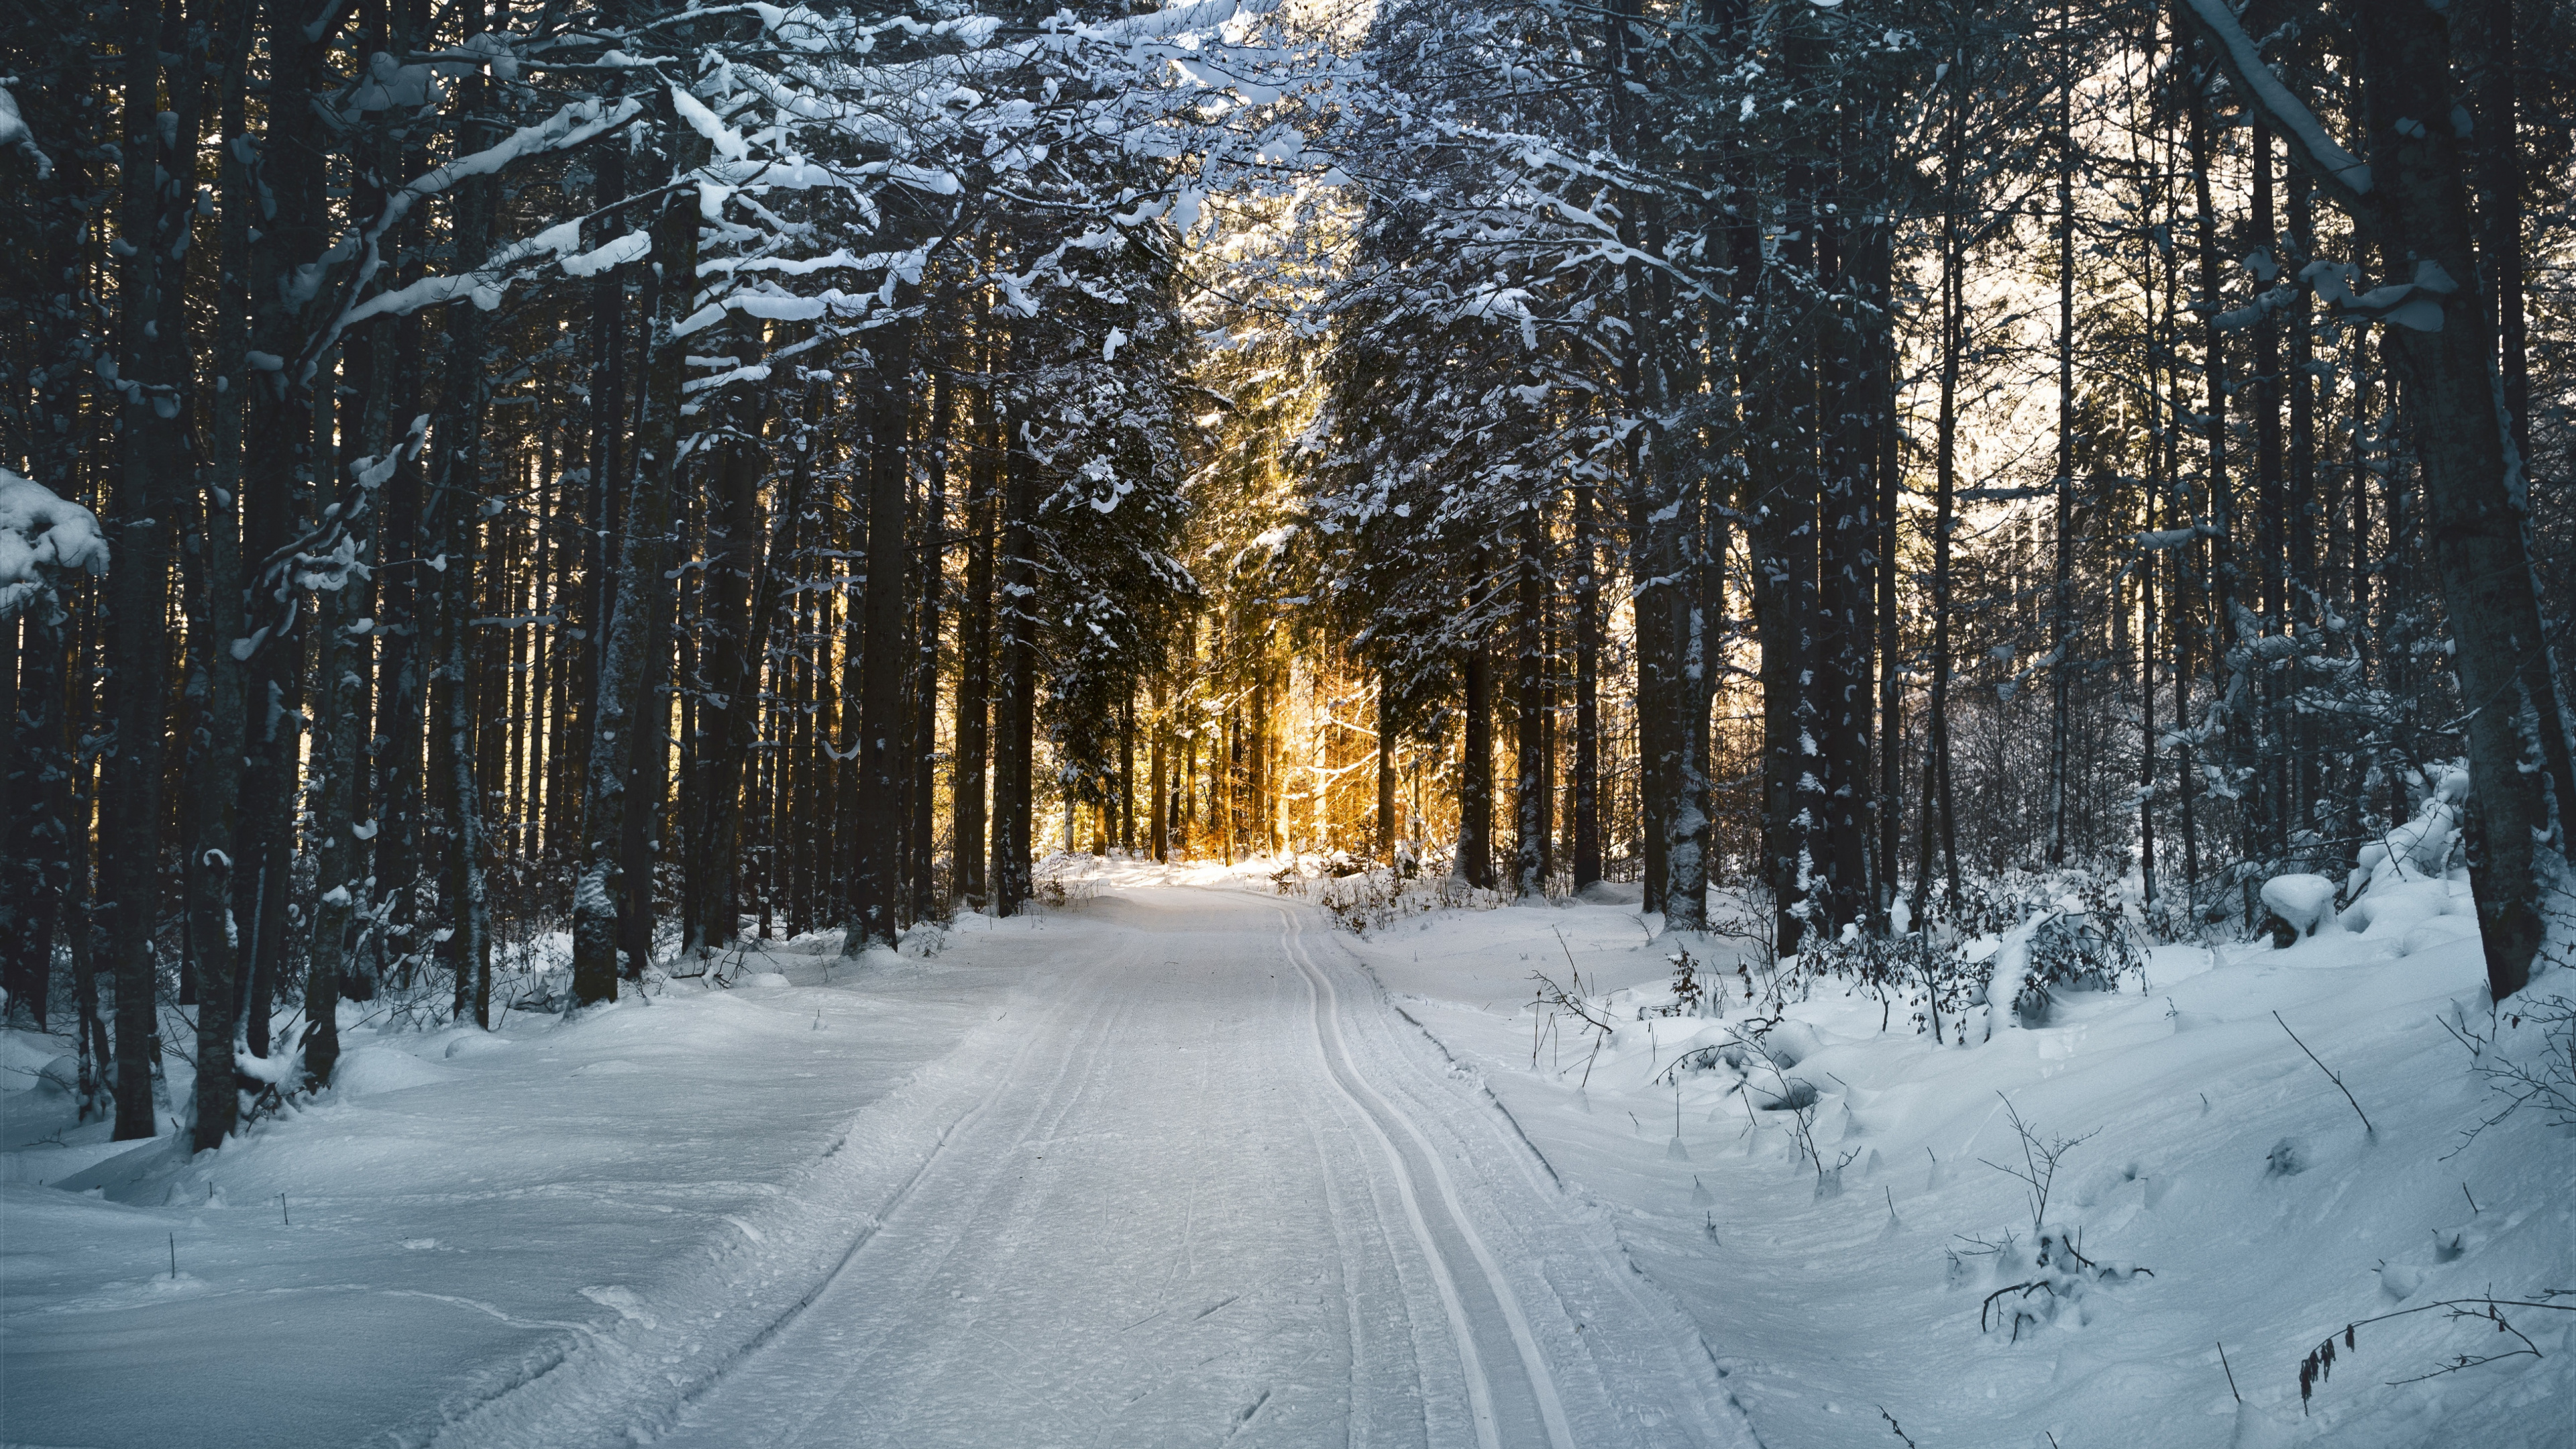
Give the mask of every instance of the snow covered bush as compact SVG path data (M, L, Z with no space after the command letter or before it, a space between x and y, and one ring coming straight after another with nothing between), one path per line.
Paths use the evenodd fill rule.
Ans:
M1440 910L1497 909L1505 900L1498 892L1471 887L1446 870L1409 874L1400 868L1370 866L1347 873L1329 873L1303 881L1303 894L1329 913L1337 924L1363 937L1396 921Z
M2146 942L2124 911L2111 883L2089 877L2052 907L2040 910L2028 939L2026 963L2012 999L2014 1012L2025 1027L2045 1024L2060 994L2071 991L2114 991L2131 978L2145 989Z
M1769 1009L1808 998L1820 981L1839 981L1849 993L1867 995L1882 1005L1881 1030L1894 1024L1893 1006L1908 1005L1908 1020L1916 1034L1928 1032L1941 1044L1984 1040L1992 1024L1971 1026L1981 1009L2001 1000L2024 1026L2044 1025L2057 998L2070 991L2114 991L2134 980L2143 988L2149 935L2131 916L2116 880L2079 870L2039 876L2014 875L1968 882L1955 894L1943 889L1927 901L1922 921L1881 937L1851 927L1836 937L1811 935L1799 954L1784 960L1766 984Z

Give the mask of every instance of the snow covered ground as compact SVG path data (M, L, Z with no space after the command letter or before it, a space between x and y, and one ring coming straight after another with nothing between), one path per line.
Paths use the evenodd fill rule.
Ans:
M1881 1003L1822 983L1746 1057L1739 977L1721 1016L1670 1016L1668 949L1619 903L1398 914L1356 937L1259 867L1173 869L1098 866L1057 910L1007 923L966 916L936 957L840 966L820 939L754 958L730 990L689 982L570 1021L513 1015L498 1034L354 1032L340 1088L194 1162L156 1144L114 1155L47 1084L0 1096L0 1440L46 1445L564 1444L1273 1445L2035 1445L2576 1444L2576 1313L2507 1309L2514 1334L2429 1311L2338 1336L2345 1323L2455 1297L2538 1300L2576 1288L2575 1136L2527 1111L2453 1153L2489 1103L2450 1030L2485 1030L2476 946L2420 901L2401 937L2325 932L2288 949L2161 947L2144 990L2070 997L2049 1025L1958 1048L1881 1027ZM2013 1116L2071 1147L2033 1230ZM1534 976L1578 969L1606 1041L1534 998ZM2339 1359L2301 1417L2299 1364L2332 1333ZM33 1082L48 1048L13 1034L0 1065ZM2275 1011L2352 1090L2375 1131L2272 1018ZM2516 1352L2429 1379L2446 1361Z
M979 1062L1013 1048L1012 1006L1053 938L1035 922L930 961L850 970L827 955L787 951L756 959L731 991L678 982L648 1003L631 998L570 1023L515 1013L498 1033L351 1033L338 1087L319 1103L190 1162L159 1143L100 1162L105 1123L11 1153L0 1204L0 1439L49 1445L264 1446L426 1442L442 1423L630 1325L658 1322L676 1300L704 1313L801 1287L849 1238L857 1203L918 1164L972 1088ZM71 1115L65 1095L41 1086L0 1099L0 1128L13 1148L54 1131Z
M2338 1337L2347 1322L2471 1295L2576 1304L2576 1133L2525 1111L2462 1148L2462 1134L2495 1108L2451 1031L2488 1029L2476 938L2418 920L2397 934L2326 931L2290 948L2163 946L2149 960L2147 990L2065 998L2053 1024L1961 1047L1882 1028L1879 1000L1823 983L1768 1038L1781 1064L1672 1069L1699 1046L1731 1041L1748 1005L1738 986L1726 1020L1668 1016L1670 965L1632 908L1588 904L1542 911L1445 912L1394 923L1354 946L1399 1004L1486 1083L1578 1199L1606 1215L1647 1274L1689 1309L1766 1444L1804 1449L1898 1443L2016 1446L2565 1446L2576 1443L2576 1312L2505 1310L2538 1352L2424 1379L2448 1362L2522 1347L2488 1323L2424 1312ZM2113 1275L2040 1267L2014 1112L2048 1140L2079 1136L2055 1178L2045 1226ZM1533 971L1564 981L1575 965L1620 1026L1597 1054L1561 1013L1531 1010ZM1830 1178L1796 1145L1796 1112L1765 1109L1788 1081L1814 1087L1811 1132ZM2339 1358L2302 1416L2300 1364L2332 1333ZM2284 1031L2284 1022L2344 1079L2376 1131ZM2046 1278L2052 1287L1986 1302L1998 1289ZM2530 994L2576 994L2561 970Z

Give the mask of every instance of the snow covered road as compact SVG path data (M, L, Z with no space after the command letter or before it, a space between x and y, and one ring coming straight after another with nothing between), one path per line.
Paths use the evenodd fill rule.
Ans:
M991 1087L891 1203L847 1203L854 1223L881 1222L808 1299L762 1305L776 1317L756 1346L689 1392L665 1441L689 1445L1475 1445L1485 1449L1753 1443L1690 1323L1628 1266L1604 1225L1575 1215L1498 1107L1401 1016L1304 907L1224 891L1128 890L1088 905L1015 1059L992 1061ZM543 1399L545 1376L519 1391Z
M0 1184L0 1439L68 1445L620 1445L1401 1446L1536 1449L1748 1445L1755 1442L1690 1317L1635 1270L1600 1207L1567 1195L1481 1081L1398 1010L1314 906L1246 889L1177 886L1157 867L1129 867L1113 891L1014 921L967 916L905 957L838 963L829 936L770 944L725 987L687 979L571 1019L521 1012L499 1033L345 1022L344 1079L321 1098L193 1159L155 1141L116 1155L101 1123L12 1155ZM69 1100L32 1090L9 1098L16 1138L43 1137Z

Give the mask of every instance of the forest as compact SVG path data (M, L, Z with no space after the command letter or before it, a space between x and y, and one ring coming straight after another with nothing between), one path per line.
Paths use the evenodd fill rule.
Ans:
M581 1009L740 944L834 930L851 958L962 912L1021 912L1055 851L1388 870L1490 905L1630 886L1669 929L1757 936L1777 956L1901 943L2029 878L2115 896L2161 941L2269 930L2261 885L2287 872L2339 878L2467 768L2461 824L2492 1000L2523 989L2559 928L2576 768L2565 710L2576 363L2576 12L2554 1L1522 0L1242 0L981 8L602 0L19 0L0 21L0 300L1 949L10 1019L71 1038L83 1106L146 1138L174 1116L201 1148L333 1077L343 1005L430 1026ZM195 1064L193 1102L154 1102L164 1053Z

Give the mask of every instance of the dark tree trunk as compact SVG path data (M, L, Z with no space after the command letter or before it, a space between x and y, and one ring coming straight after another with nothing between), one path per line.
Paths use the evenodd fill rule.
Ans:
M485 873L486 801L478 767L476 698L468 670L482 539L485 401L488 390L487 327L483 310L469 305L446 313L447 371L435 429L439 460L433 506L439 550L444 559L437 636L441 648L431 705L441 743L432 756L442 767L438 793L444 821L442 892L450 936L444 947L453 971L455 1020L471 1011L478 1025L489 1027L490 926ZM490 177L476 177L457 186L450 236L459 269L479 266L490 250L498 193ZM478 74L464 79L460 89L459 149L478 150L498 139L489 111L489 81ZM480 0L464 0L461 19L467 33L481 33L484 7Z
M2276 315L2267 308L2254 325L2251 389L2254 418L2258 564L2262 633L2280 635L2290 630L2285 562L2288 508L2282 425L2281 329ZM2287 847L2290 824L2284 776L2289 763L2284 741L2288 703L2284 676L2266 671L2262 678L2257 731L2254 813L2260 850L2276 861ZM2271 129L2259 121L2249 129L2253 172L2251 248L2271 264L2279 257ZM2273 283L2267 267L2257 274L2258 285Z
M1480 640L1467 645L1461 661L1464 723L1458 794L1459 821L1455 873L1470 886L1491 890L1496 884L1493 854L1492 819L1493 682L1489 653ZM1480 580L1486 573L1480 551L1476 573Z
M2225 281L2218 218L2212 201L2210 175L2215 156L2206 87L2197 81L2190 85L2189 130L2197 236L2205 386L2203 421L2206 462L2203 499L2209 536L2205 582L2209 592L2210 657L2214 688L2220 692L2227 744L2222 756L2230 770L2250 766L2249 705L2236 671L2241 636L2236 591L2238 564L2233 526L2234 503L2229 468L2228 363L2225 334L2217 319ZM2256 811L2244 812L2250 822Z
M1817 617L1824 625L1816 656L1816 702L1826 774L1823 794L1810 801L1822 830L1809 838L1824 898L1813 921L1836 931L1862 917L1868 904L1871 799L1872 645L1876 627L1876 532L1871 465L1878 443L1876 357L1885 292L1875 270L1883 227L1842 216L1865 210L1859 198L1872 188L1860 141L1847 147L1840 200L1818 229L1830 250L1823 267L1836 292L1830 332L1820 340L1822 459Z
M1946 901L1956 902L1960 891L1949 755L1949 691L1952 663L1951 571L1956 490L1957 398L1964 344L1962 211L1967 201L1960 186L1966 132L1961 97L1953 95L1945 145L1944 201L1941 219L1940 355L1935 437L1935 503L1931 605L1933 628L1925 734L1924 802L1919 821L1917 867L1910 913L1918 929L1926 921L1936 843L1945 865Z
M733 939L740 920L741 836L746 773L759 733L760 690L786 581L786 565L811 482L813 448L810 438L796 453L777 501L766 544L759 538L758 495L764 453L758 445L762 406L758 391L749 389L734 401L736 426L747 434L728 448L717 477L717 518L710 547L709 582L714 594L708 624L717 660L709 669L712 691L700 715L701 829L694 873L699 902L690 944L704 954ZM818 403L819 387L808 385L804 416L810 418Z
M2066 35L2061 8L2056 149L2057 167L2059 310L2057 333L2058 393L2057 442L2050 668L2051 716L2048 786L2049 794L2048 853L2051 866L2065 866L2069 854L2071 742L2070 717L2074 638L2073 559L2075 438L2074 302L2075 234L2074 194L2075 144L2072 121L2073 57L2064 53Z
M901 868L902 796L907 773L905 716L912 661L906 640L907 436L911 326L899 322L878 332L884 341L875 358L870 388L866 565L861 630L864 660L855 747L859 774L858 812L852 828L856 848L852 903L841 951L851 957L872 946L894 946L901 928Z
M909 711L912 748L907 835L911 847L908 868L911 892L907 910L912 920L928 919L939 913L940 902L935 873L935 799L940 646L945 578L945 560L949 539L947 481L959 381L954 374L955 343L944 327L938 342L918 532L914 664ZM941 310L942 319L954 320L953 296Z
M1899 886L1903 795L1904 723L1904 677L1900 668L1899 561L1899 507L1904 429L1897 408L1899 381L1896 333L1892 325L1878 330L1872 382L1877 390L1876 521L1878 734L1877 855L1872 905L1874 929L1888 931ZM1885 297L1893 293L1893 237L1882 227L1873 267Z
M636 468L627 495L622 541L599 664L584 796L584 848L573 896L573 995L578 1005L615 1000L620 947L635 951L631 930L621 932L620 891L631 901L625 918L641 917L649 930L652 885L648 854L639 873L632 842L646 837L644 819L659 803L666 648L667 573L676 489L678 424L685 340L672 334L691 309L698 233L696 198L665 199L652 229L653 253L665 282L655 287L644 416L636 441ZM680 173L692 169L707 147L694 130L665 118L662 128ZM647 759L654 769L649 797L634 766ZM648 962L638 956L630 968L639 973Z
M1601 552L1595 533L1595 485L1587 476L1574 484L1572 532L1576 556L1574 589L1575 717L1571 866L1573 888L1578 892L1604 877L1604 848L1601 809L1601 737L1599 696L1601 632L1599 575ZM1382 755L1381 808L1392 808L1393 789L1391 755Z
M2289 416L2286 539L2289 596L2281 629L2299 628L2311 653L2323 637L2317 526L2321 518L2316 461L2316 378L2314 374L2314 330L2310 312L2311 288L2301 282L2288 312L2290 346L2287 374ZM2286 679L2281 712L2285 737L2284 789L2285 848L2296 840L2295 832L2311 828L2320 775L2318 734L2314 717L2292 705L2306 678L2295 664ZM2294 170L2289 175L2290 257L2295 263L2315 255L2311 181L2304 173Z
M161 893L161 802L170 642L166 611L175 515L190 468L182 418L192 394L183 334L165 323L184 287L184 273L170 253L186 218L184 178L195 175L194 114L172 129L177 146L165 145L159 126L163 53L185 68L181 0L167 0L166 12L138 2L127 5L122 47L122 191L117 230L124 244L117 279L120 328L112 386L121 394L117 475L106 522L114 560L106 590L109 620L107 702L111 738L102 791L99 873L116 1005L115 1139L156 1136L153 1077L158 1055L156 931ZM174 77L173 91L190 88Z
M417 449L404 449L385 485L377 555L389 563L379 580L376 718L373 767L377 826L373 854L372 926L364 961L347 963L378 978L392 974L407 982L423 960L426 941L419 922L424 840L424 766L429 722L426 673L436 664L425 631L433 621L427 604L438 578L418 560L436 551L423 532L425 477ZM383 393L382 410L396 428L406 428L416 415L424 380L424 323L415 312L380 322L370 388ZM371 162L385 176L415 176L426 170L425 126L379 125ZM424 272L426 221L417 207L391 238L389 287L418 281ZM392 23L390 52L400 55L428 45L427 0L391 0L385 11Z
M237 1123L234 1043L239 1023L238 946L230 913L245 725L245 667L230 648L245 632L239 461L243 391L228 387L212 401L214 439L203 488L200 538L183 558L196 572L202 611L191 630L194 675L189 692L199 706L182 776L189 796L183 854L189 893L189 945L198 986L194 1147L217 1147ZM244 286L253 193L241 148L248 145L245 110L247 56L255 5L237 4L228 19L221 93L218 174L226 202L216 267L214 366L222 376L248 378L249 302Z
M991 753L991 686L995 644L994 611L994 537L997 483L1004 444L994 412L990 378L977 389L964 520L967 544L966 594L959 623L958 671L955 698L952 852L957 895L981 906L987 894L986 825ZM988 369L999 353L984 335L990 314L979 310L978 333Z
M995 623L1000 636L993 716L995 769L990 887L995 915L1015 915L1032 894L1031 853L1034 803L1032 765L1038 622L1032 609L1037 576L1033 530L1037 498L1036 461L1014 442L1006 447L1004 495L998 559L1000 586L995 603Z
M1548 589L1545 525L1541 509L1533 499L1521 520L1517 565L1515 746L1516 754L1514 815L1516 831L1511 888L1517 899L1543 899L1546 873L1545 844L1550 828L1551 804L1546 783L1546 743L1543 722L1546 712L1546 604Z
M1376 772L1375 829L1375 856L1380 861L1392 865L1397 837L1395 821L1396 789L1394 756L1395 728L1394 701L1396 690L1391 671L1383 671L1379 680L1375 726Z
M1148 842L1151 857L1159 863L1168 861L1170 844L1170 800L1167 749L1169 730L1167 718L1168 697L1168 671L1158 662L1152 673L1150 681L1149 753Z
M1813 886L1829 886L1830 863L1817 860L1817 847L1827 841L1826 778L1831 768L1820 747L1826 731L1818 706L1829 681L1821 677L1819 652L1838 634L1821 615L1817 585L1819 512L1813 426L1817 397L1811 364L1816 339L1786 321L1809 304L1799 292L1812 257L1789 255L1785 247L1778 271L1789 275L1766 284L1765 305L1772 323L1763 341L1749 436L1753 443L1750 594L1763 696L1763 882L1772 896L1776 947L1782 955L1794 953L1809 919L1808 893Z

